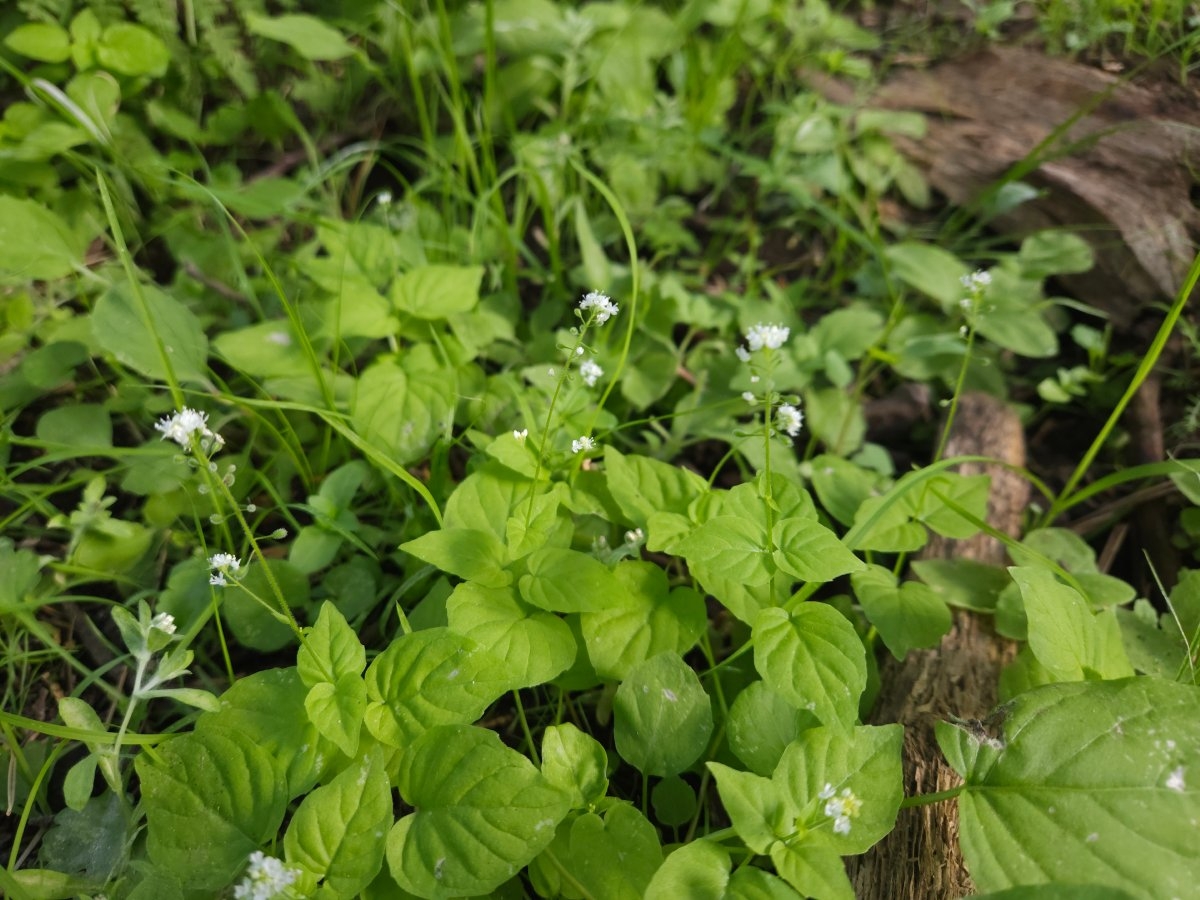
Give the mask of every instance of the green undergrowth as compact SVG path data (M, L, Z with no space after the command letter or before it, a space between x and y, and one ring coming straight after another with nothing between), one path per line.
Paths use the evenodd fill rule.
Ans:
M1054 277L1091 268L1091 246L1065 229L972 243L990 213L1025 196L1014 183L965 231L891 142L924 132L920 115L832 104L805 86L814 73L867 81L878 39L820 1L559 4L536 0L416 4L27 3L1 10L0 231L0 452L4 460L0 580L2 893L22 898L368 897L852 898L843 858L870 851L905 807L947 798L903 796L901 725L868 725L884 658L937 645L960 608L986 616L1022 649L999 685L1005 705L987 722L943 722L938 743L965 783L955 791L963 851L977 886L998 896L1185 897L1200 876L1191 835L1200 812L1200 574L1191 568L1150 598L1100 567L1095 550L1067 526L1080 510L1148 483L1172 486L1181 548L1193 565L1200 468L1194 458L1127 467L1120 417L1182 319L1194 268L1144 358L1113 353L1104 316L1057 292ZM1068 475L1029 479L1035 493L1008 569L957 559L913 561L932 536L961 540L987 529L988 476L962 474L940 450L966 391L1008 398L1032 421L1068 408L1091 423ZM884 445L868 425L870 404L905 386L933 398L903 439Z

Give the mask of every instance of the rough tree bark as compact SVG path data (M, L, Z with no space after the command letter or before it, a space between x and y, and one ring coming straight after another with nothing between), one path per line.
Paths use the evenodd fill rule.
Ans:
M871 719L876 724L898 722L905 726L904 759L905 794L909 796L947 790L962 782L945 761L934 739L934 723L952 717L984 720L996 704L999 673L1015 653L1015 644L994 634L986 617L956 609L952 628L936 649L911 652L902 662L889 658L881 674L883 689ZM968 895L974 890L959 849L957 809L954 800L900 811L895 830L865 855L851 860L851 879L859 900L938 900ZM1014 411L995 398L981 394L966 394L961 400L945 455L983 455L1017 466L1025 465L1025 443L1022 427ZM988 473L992 478L987 519L998 529L1015 536L1030 493L1027 481L1003 467L966 464L959 469L965 474ZM983 533L963 542L934 538L922 555L934 558L964 557L997 565L1005 561L1004 545Z

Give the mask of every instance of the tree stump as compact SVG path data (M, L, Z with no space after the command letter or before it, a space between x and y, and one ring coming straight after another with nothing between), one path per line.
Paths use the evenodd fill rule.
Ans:
M944 759L934 737L934 723L951 717L984 720L996 704L999 673L1015 654L1016 645L994 633L987 618L964 610L955 610L952 628L937 648L910 652L902 662L889 657L881 672L882 691L870 721L876 724L898 722L905 726L904 755L905 794L909 796L947 790L962 783ZM954 800L902 810L892 833L861 857L851 858L850 876L859 900L938 900L963 897L974 890L959 849L957 806ZM963 395L945 455L986 455L1018 467L1025 464L1025 445L1022 427L1014 411L995 398L982 394ZM998 529L1015 536L1028 501L1029 485L1018 475L998 465L967 464L960 467L962 474L988 473L992 479L987 520ZM1004 545L984 533L963 541L934 538L922 554L927 558L967 558L998 565L1005 561Z

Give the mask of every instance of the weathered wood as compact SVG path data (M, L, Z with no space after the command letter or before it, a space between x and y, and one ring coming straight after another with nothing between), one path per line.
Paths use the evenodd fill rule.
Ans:
M905 794L909 796L947 790L962 782L945 761L934 738L934 724L951 716L984 720L996 704L999 673L1015 654L1015 644L995 635L987 618L957 609L952 628L936 649L911 652L902 662L889 658L882 671L882 692L870 721L879 724L898 722L905 726L904 759ZM958 846L958 817L954 800L901 811L894 831L862 857L850 860L850 875L858 900L928 900L963 897L974 890ZM1016 414L999 400L979 393L963 396L945 455L986 455L1019 467L1025 463L1024 433ZM1029 487L1024 479L1001 466L962 465L963 474L988 473L992 478L987 519L998 529L1015 536L1028 501ZM934 558L967 557L994 565L1005 561L1004 545L984 533L963 541L934 538L922 555Z
M918 140L896 138L897 145L922 169L932 187L959 206L974 202L1016 164L1036 153L1040 165L1021 179L1042 193L990 222L996 230L1017 237L1042 228L1065 226L1080 232L1096 250L1096 266L1092 271L1059 279L1073 296L1108 313L1119 330L1125 329L1148 304L1173 298L1193 257L1200 232L1200 213L1195 202L1200 155L1200 90L1166 82L1151 87L1127 82L1093 67L1016 47L995 47L924 70L902 70L864 103L872 107L926 112L928 135ZM852 90L843 84L815 79L813 85L837 102L852 102ZM1049 147L1037 149L1061 125L1081 110L1089 110Z

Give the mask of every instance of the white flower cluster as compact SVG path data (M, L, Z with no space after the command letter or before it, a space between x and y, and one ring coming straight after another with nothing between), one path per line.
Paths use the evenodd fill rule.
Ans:
M227 586L229 578L237 579L241 566L237 557L227 553L217 553L209 558L208 562L212 570L209 581L211 585L219 587Z
M235 886L233 896L239 900L272 900L296 881L300 874L299 870L285 866L281 860L266 855L260 851L255 851L249 858L248 868L243 879Z
M576 454L581 452L594 450L596 446L596 441L590 436L584 435L572 441L572 452Z
M844 788L839 796L835 796L834 786L827 782L817 797L826 801L823 809L824 815L834 820L833 831L838 834L844 835L849 834L852 826L851 820L858 815L862 807L862 801L854 795L850 788Z
M776 424L779 429L791 437L797 437L803 425L803 413L795 406L791 404L781 404L776 411Z
M160 612L153 617L150 623L152 628L155 628L169 635L176 633L176 626L174 617L170 613Z
M200 437L202 449L207 453L224 445L224 439L207 427L208 415L184 406L183 409L157 422L154 427L162 433L162 439L172 439L186 450L190 450L193 434Z
M595 291L591 291L586 294L579 304L579 310L583 312L594 311L594 320L597 325L603 324L619 312L619 307L605 294Z
M597 381L604 373L602 368L591 358L582 362L579 368L579 372L585 383L589 387L594 387Z
M985 288L991 284L992 280L990 273L982 270L978 270L968 275L961 276L960 281L963 287L975 293L981 292Z

